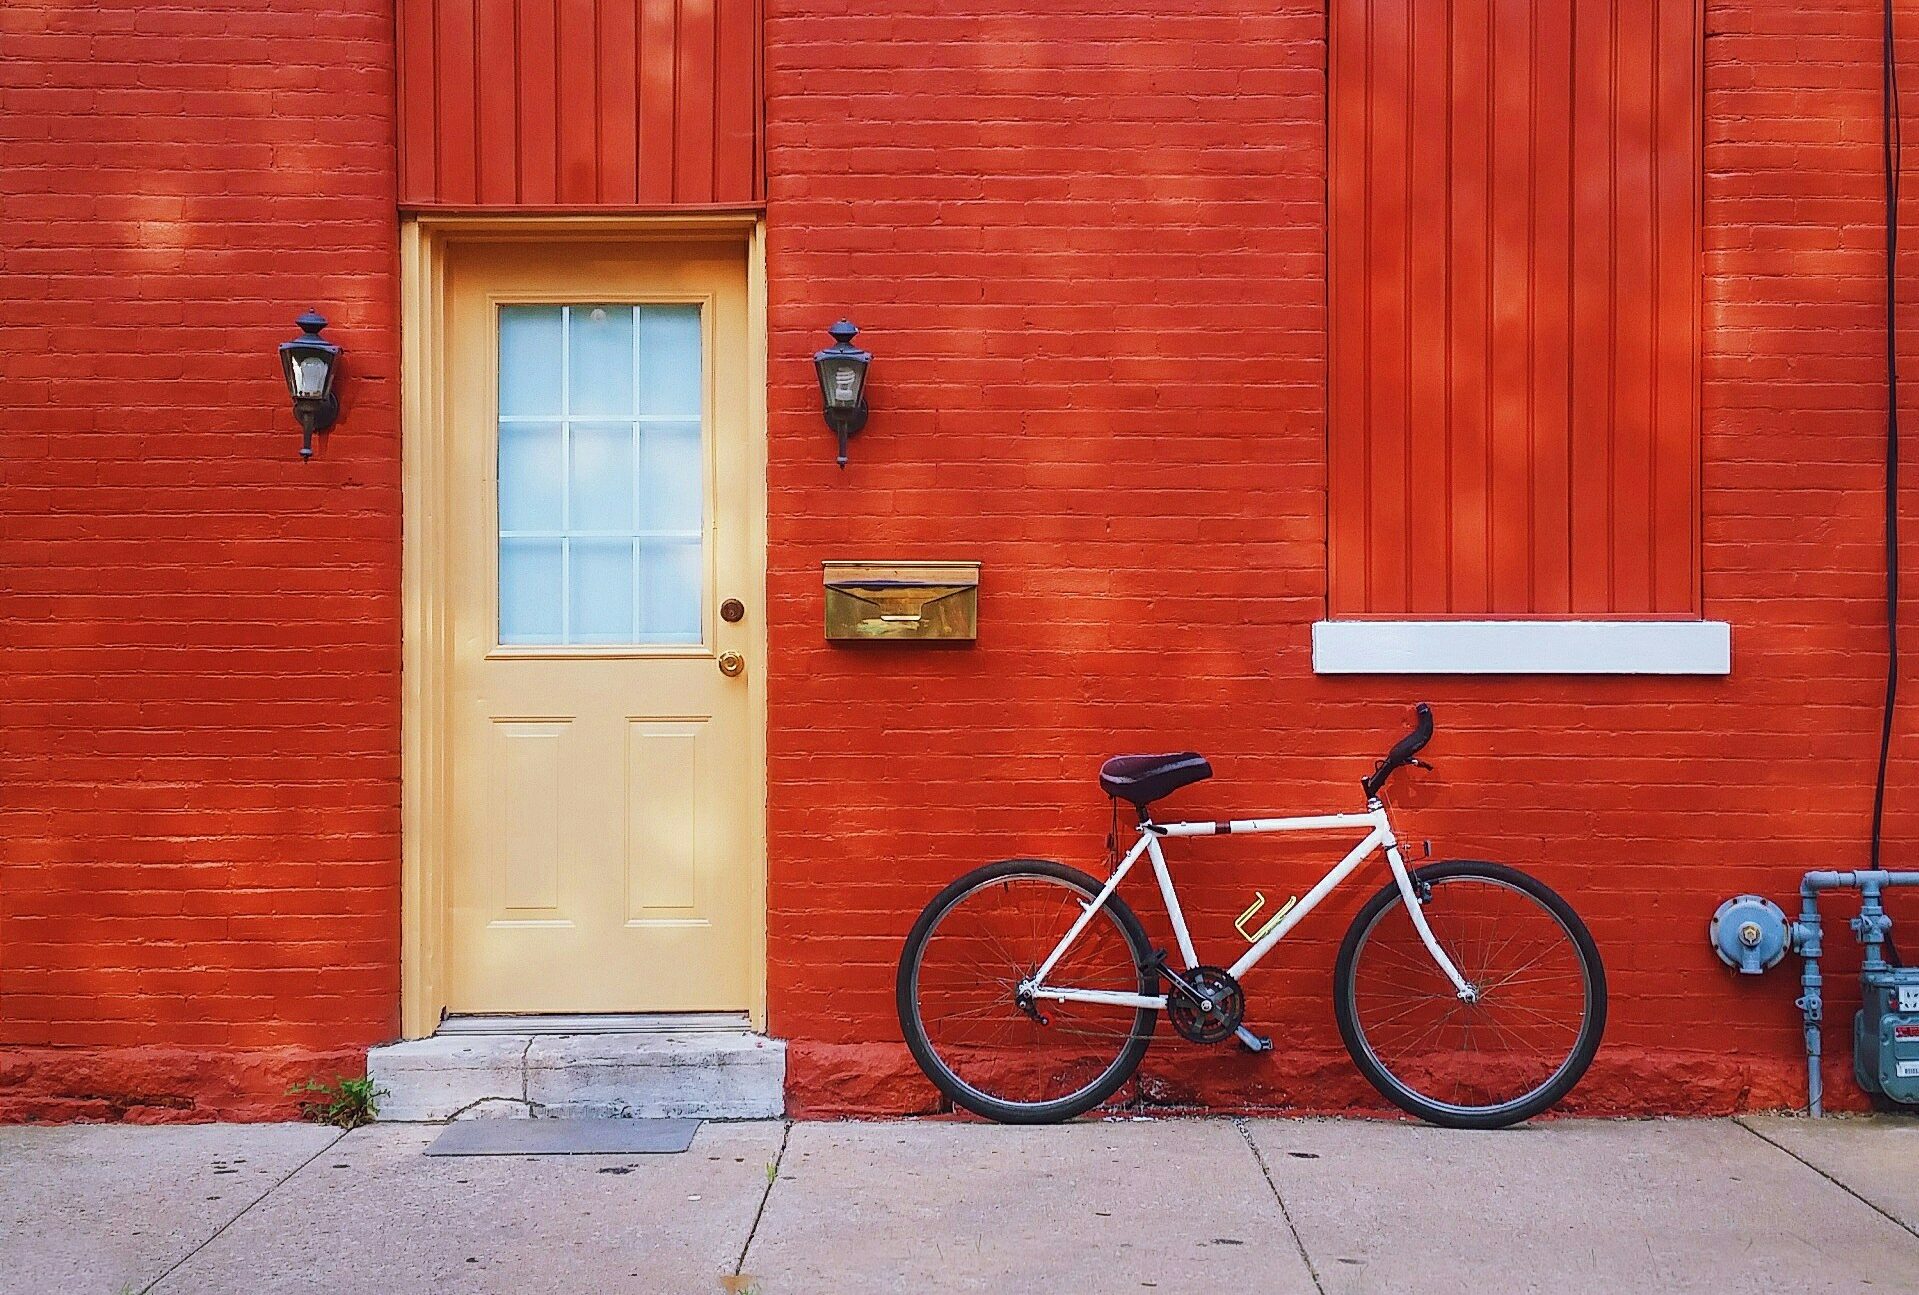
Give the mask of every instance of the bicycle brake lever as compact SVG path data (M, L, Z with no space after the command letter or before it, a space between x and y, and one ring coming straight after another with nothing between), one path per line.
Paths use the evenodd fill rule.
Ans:
M1408 762L1411 766L1427 771L1433 771L1433 766L1425 761L1417 757L1409 757Z

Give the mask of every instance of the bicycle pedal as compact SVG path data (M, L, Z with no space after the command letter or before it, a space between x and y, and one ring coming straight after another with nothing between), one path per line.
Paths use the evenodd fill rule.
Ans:
M1273 1051L1273 1044L1270 1037L1255 1034L1243 1024L1236 1029L1235 1036L1242 1045L1255 1054Z

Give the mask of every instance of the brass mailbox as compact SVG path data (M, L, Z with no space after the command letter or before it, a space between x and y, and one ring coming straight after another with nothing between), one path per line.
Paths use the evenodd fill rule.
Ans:
M977 636L977 594L980 566L979 562L893 562L828 561L824 563L825 637L833 641L974 641Z

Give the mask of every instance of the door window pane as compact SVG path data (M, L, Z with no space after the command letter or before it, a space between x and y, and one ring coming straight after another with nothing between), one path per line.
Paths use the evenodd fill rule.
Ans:
M633 446L636 428L632 422L606 423L583 423L573 425L570 476L571 529L575 531L620 531L630 535L634 524L635 492ZM698 512L694 512L694 527L698 526Z
M631 415L634 402L634 309L626 306L576 306L568 309L569 327L568 369L570 413L574 415Z
M561 387L563 339L562 308L546 306L503 306L500 319L500 411L503 416L533 416L554 417L562 412Z
M641 440L641 471L650 487L641 494L642 526L650 530L683 533L698 533L703 512L701 456L701 429L699 423L650 422L645 425Z
M563 620L560 602L551 595L561 587L563 564L562 542L556 539L504 538L500 549L500 600L501 640L508 643L547 644L563 642Z
M660 644L701 642L703 624L705 459L702 422L703 356L698 305L581 304L500 308L498 476L500 642L507 644Z
M499 515L503 532L559 531L563 525L562 476L563 454L563 429L560 423L503 422L499 434Z
M641 413L696 418L701 414L701 335L699 307L691 305L644 307L640 320Z
M570 542L571 556L569 571L572 633L570 641L582 643L631 643L634 639L634 590L633 541L629 539L575 539Z
M699 633L700 547L697 540L688 541L659 539L641 542L640 611L648 633L648 641L659 642L697 641Z

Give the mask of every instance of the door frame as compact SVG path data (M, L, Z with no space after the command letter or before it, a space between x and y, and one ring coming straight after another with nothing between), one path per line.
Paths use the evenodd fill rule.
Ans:
M757 828L757 857L748 868L753 1026L764 1031L766 989L766 518L766 393L767 309L764 220L753 214L674 216L418 216L404 217L400 228L403 551L401 1026L403 1038L424 1038L438 1027L446 1000L447 818L450 789L448 709L451 639L443 609L450 590L446 560L450 491L444 400L448 252L459 244L562 241L611 243L711 242L744 257L747 287L747 450L754 493L747 547L759 556L753 575L748 694L752 778L748 816Z

